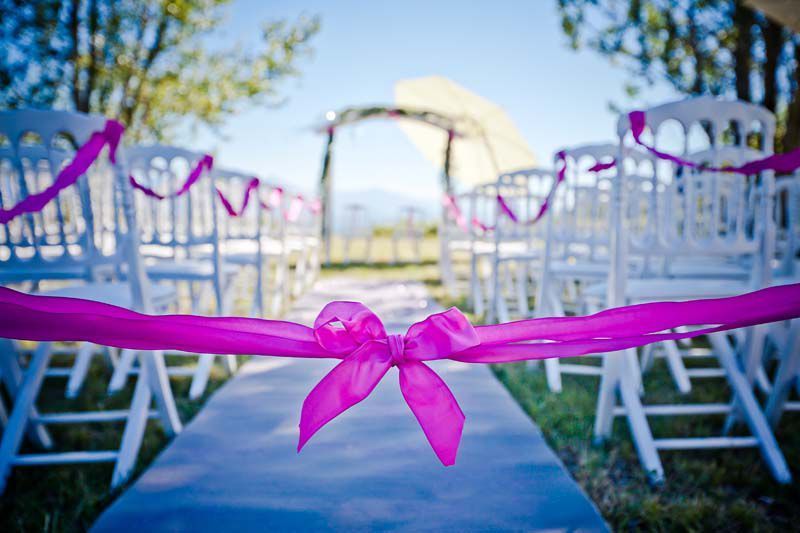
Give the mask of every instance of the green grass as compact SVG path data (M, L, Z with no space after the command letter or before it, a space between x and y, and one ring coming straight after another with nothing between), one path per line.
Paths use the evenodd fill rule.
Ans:
M785 487L774 483L756 449L719 452L678 451L661 453L667 480L660 488L649 485L640 467L623 418L616 422L612 438L603 446L591 445L597 377L565 376L562 394L548 393L543 372L519 364L495 365L495 374L544 433L545 438L615 530L650 530L783 531L800 529L800 482ZM112 469L109 465L75 466L15 469L0 503L0 531L84 531L117 494L107 492ZM468 312L465 298L449 299L439 282L436 241L428 239L424 242L422 263L390 265L390 240L378 237L373 244L377 264L341 264L341 249L333 248L334 265L323 269L322 275L394 280L415 280L424 283L443 306L455 305ZM126 407L133 387L110 399L104 392L111 372L97 359L82 395L73 401L63 399L64 379L48 379L39 404L53 410ZM60 450L116 445L121 435L122 425L95 425L55 429L54 436ZM700 436L720 430L722 417L690 417L653 420L655 436ZM790 413L785 416L777 436L796 480L800 477L800 415ZM189 378L173 378L173 388L183 421L193 418L205 401L225 380L224 372L216 367L206 394L197 403L187 400ZM646 377L647 402L680 401L661 359ZM137 466L137 476L168 442L156 423L149 424ZM730 395L720 379L697 380L695 390L685 401L727 401Z
M105 464L14 468L0 501L0 532L27 531L60 532L85 531L105 507L117 496L120 491L109 492L113 465ZM133 390L133 380L118 394L108 397L106 390L111 372L98 355L92 365L81 395L73 400L64 399L65 379L47 378L37 404L46 412L82 411L102 409L124 409L128 407ZM116 449L121 439L123 427L122 423L51 426L49 430L55 444L55 451ZM227 378L220 367L215 367L204 396L195 402L188 399L189 377L171 378L176 402L182 421L187 422L198 412L207 399ZM168 441L158 424L152 421L148 424L132 481L149 465ZM37 451L27 446L23 451L33 452ZM187 363L195 358L183 358Z

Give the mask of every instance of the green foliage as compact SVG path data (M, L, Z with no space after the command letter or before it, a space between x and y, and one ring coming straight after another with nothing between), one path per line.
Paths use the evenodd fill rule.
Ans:
M563 30L573 48L588 47L627 67L635 80L626 87L629 96L635 96L640 89L639 83L651 84L660 80L668 81L679 92L693 95L700 94L725 95L761 104L777 114L779 121L778 147L787 150L800 144L800 36L782 27L744 5L740 0L557 0Z
M0 108L51 107L98 113L119 119L127 125L129 134L137 139L165 140L187 119L215 127L245 103L274 103L278 100L280 81L297 73L296 65L299 58L309 53L309 42L319 28L319 19L302 17L293 23L282 20L265 23L259 45L252 50L239 47L210 48L208 38L221 25L227 0L39 0L35 2L0 0L0 20L4 31L0 46L7 52L0 62Z

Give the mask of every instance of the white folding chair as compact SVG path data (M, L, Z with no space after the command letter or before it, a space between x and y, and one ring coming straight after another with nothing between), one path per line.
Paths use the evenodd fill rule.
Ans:
M357 241L363 241L365 247L362 258L364 263L370 263L372 259L371 254L372 249L373 229L368 217L367 211L365 206L360 204L351 204L346 207L346 217L344 222L343 235L343 260L344 264L349 264L351 260L352 246Z
M442 214L437 231L440 251L439 260L440 275L441 281L449 296L456 297L463 293L471 294L470 284L474 276L468 269L463 267L463 263L472 263L472 249L484 239L481 235L477 235L474 228L469 222L468 214L466 210L471 203L471 197L475 192L471 191L466 193L455 194L443 197L442 206ZM483 314L483 309L479 311L474 307L476 314Z
M250 315L261 317L269 315L276 317L280 315L288 304L289 254L284 235L282 212L282 205L275 201L271 207L266 199L270 197L269 193L273 188L262 182L259 190L253 192L246 210L237 217L229 217L223 213L219 218L219 232L222 240L221 251L224 262L239 266L243 271L247 266L256 270L256 283L250 307ZM241 202L252 176L237 171L215 168L213 171L218 189L232 202ZM234 209L240 209L240 205L234 203Z
M3 227L4 240L0 244L0 253L10 266L1 265L0 272L12 272L30 260L37 279L58 279L63 264L88 272L86 283L70 285L41 294L87 298L151 313L174 301L174 291L164 286L149 286L138 253L138 230L127 180L124 150L118 149L116 165L97 163L72 186L64 190L40 212L20 216ZM0 491L13 466L108 462L115 463L111 487L117 487L128 478L133 470L148 418L158 416L168 436L180 432L181 424L169 385L162 354L155 352L136 352L141 369L129 410L64 413L45 413L36 408L36 400L49 367L53 346L51 342L39 342L25 370L20 367L18 350L12 341L2 339L0 345L3 379L13 403L0 443ZM8 150L3 152L0 167L1 201L6 208L49 186L67 159L63 154L88 141L93 132L103 130L105 121L102 117L63 112L26 110L0 113L0 133L7 142ZM98 423L124 421L125 428L118 450L83 451L22 454L20 449L26 430L33 442L48 448L53 444L44 426L55 424ZM52 257L59 269L48 272L43 262ZM115 281L124 268L127 274L127 282ZM25 145L35 136L36 149ZM154 398L157 409L151 412L150 405Z
M580 311L581 289L588 284L606 279L609 271L610 200L612 184L616 171L613 167L599 171L589 170L596 165L610 162L617 157L618 145L607 143L574 146L563 150L564 157L554 156L554 165L565 165L564 180L556 191L549 209L541 223L545 228L545 245L538 277L534 316L565 316L568 311ZM548 388L554 392L562 391L562 374L601 375L600 365L565 363L553 358L544 361ZM643 157L637 150L626 153L626 160L636 166L642 165Z
M531 222L537 214L555 179L552 171L538 168L530 168L499 175L497 182L483 194L493 213L493 244L490 254L491 259L488 320L503 322L510 320L512 313L517 317L529 317L528 288L532 273L536 271L544 250L544 226ZM502 196L504 202L519 219L515 222L502 210L498 196Z
M409 250L412 262L417 263L421 262L421 242L424 236L424 232L419 223L422 214L421 210L413 206L407 206L402 209L399 223L393 228L392 235L392 243L393 263L399 263L401 255L401 247L405 249ZM407 246L403 246L404 240Z
M608 307L653 300L675 300L729 296L763 287L769 279L769 262L773 256L774 228L769 215L774 194L774 180L770 171L754 177L718 172L680 170L653 157L654 174L651 181L629 178L631 171L621 164L612 191L611 264L608 282L587 288L584 293L588 298L597 297ZM721 333L708 336L714 354L724 370L733 395L731 403L643 405L635 381L635 371L621 354L607 354L604 358L595 424L595 438L600 441L609 437L614 417L619 415L627 418L641 463L654 482L663 480L663 469L659 456L661 450L758 447L773 476L781 483L790 482L791 476L776 440L756 399L748 376L754 359L759 359L764 326L728 334ZM691 139L706 132L710 151L720 150L727 141L734 146L744 146L748 137L759 134L762 154L771 154L775 123L770 111L748 103L721 101L707 96L654 107L646 111L646 124L659 141L667 123L675 125L684 148L675 150L684 157L699 150L692 146ZM656 273L631 278L627 272L629 254L653 258L660 266L687 255L696 261L706 257L711 264L736 256L750 263L750 280L740 281L728 277L681 279ZM708 437L654 438L647 416L689 416L738 413L750 429L750 436L730 436L725 425L721 435ZM620 141L619 158L623 159L629 132L628 117L622 117L617 125ZM639 211L640 217L631 218L630 212L637 210L638 199L649 195L657 198L648 211ZM712 158L711 165L721 164L717 158Z
M298 297L311 287L319 274L321 251L321 211L313 209L310 202L304 200L300 194L289 198L288 205L284 205L284 211L281 221L282 237L289 254L290 263L293 267L293 278L291 284L291 296ZM366 258L369 258L371 239L368 243Z
M236 266L224 263L219 244L217 195L213 176L207 170L186 193L177 197L173 193L178 191L203 154L171 146L154 145L130 147L126 151L130 173L138 182L167 197L163 200L147 196L139 191L134 192L136 211L142 237L141 253L144 257L147 276L153 281L173 283L177 289L180 282L188 287L191 312L195 314L209 311L209 288L213 294L214 312L218 315L228 314L231 306L227 289L237 270ZM216 355L200 354L197 366L174 366L169 369L170 375L193 375L189 395L193 399L199 398L205 390ZM127 377L134 369L132 351L123 350L109 385L109 392L115 392L124 387ZM236 357L222 356L229 374L236 371Z

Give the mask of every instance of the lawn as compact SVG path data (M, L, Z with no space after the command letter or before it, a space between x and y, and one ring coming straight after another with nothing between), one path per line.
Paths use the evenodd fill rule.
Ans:
M547 392L543 373L522 364L495 365L495 374L544 433L545 438L615 530L741 530L784 531L798 528L800 521L800 482L784 487L775 484L755 449L717 452L684 451L662 453L667 482L658 488L648 484L641 470L623 420L617 420L612 440L600 447L591 445L597 377L565 376L563 393L557 395ZM0 503L0 531L84 531L117 494L107 492L112 468L107 465L15 469ZM468 312L466 298L449 299L439 282L437 242L427 238L422 247L422 262L391 265L389 239L381 238L374 242L375 264L341 264L341 243L333 243L333 265L323 269L322 275L419 281L427 285L433 296L445 306L455 305ZM76 401L63 399L64 380L48 379L40 404L59 410L75 410L102 407L126 406L132 388L110 398L104 393L110 371L98 361L93 367L84 392ZM89 443L97 449L118 442L122 426L94 425L88 427L62 428L54 435L62 450ZM653 427L657 435L701 435L718 429L723 420L719 417L693 418L657 422ZM800 415L788 413L777 435L796 480L800 475ZM186 400L190 378L174 378L172 383L183 421L190 420L226 378L223 370L216 368L205 396L197 402ZM646 379L647 401L667 402L677 398L664 365L658 362ZM137 466L137 473L142 472L168 441L155 424L150 423ZM727 401L727 389L720 379L699 381L688 400Z

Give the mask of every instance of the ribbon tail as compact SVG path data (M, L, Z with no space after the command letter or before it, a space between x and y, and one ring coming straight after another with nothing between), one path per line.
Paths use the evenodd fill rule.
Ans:
M300 432L298 447L298 453L313 435L326 424L351 407L365 399L377 385L392 365L387 358L378 356L376 352L377 346L366 344L332 369L310 392L303 403L299 428Z
M417 419L427 439L440 461L447 467L455 464L457 454L464 425L465 417L454 396L442 379L431 369L421 362L407 361L399 365L401 391L407 403Z

